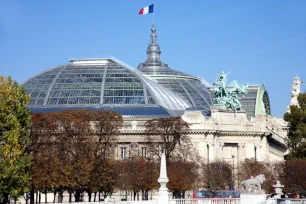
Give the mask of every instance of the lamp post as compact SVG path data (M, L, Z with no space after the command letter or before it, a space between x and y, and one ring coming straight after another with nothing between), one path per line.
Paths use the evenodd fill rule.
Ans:
M233 184L232 184L233 186L233 190L235 190L235 182L234 173L235 169L234 164L235 155L233 153L232 156L232 180Z

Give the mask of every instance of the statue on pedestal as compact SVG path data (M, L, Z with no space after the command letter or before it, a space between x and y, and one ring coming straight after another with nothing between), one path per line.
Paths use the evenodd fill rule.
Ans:
M289 106L287 108L287 112L290 112L290 106L292 105L299 106L297 98L298 98L298 96L301 92L300 85L303 84L303 83L297 75L294 80L292 85L291 100Z
M261 194L263 193L262 189L262 185L265 180L265 176L262 174L261 174L255 177L252 177L249 179L241 182L240 187L240 189L241 193L252 194Z
M213 88L214 94L213 102L215 107L219 106L225 106L225 108L233 110L235 112L241 109L241 106L240 99L239 95L243 94L247 94L247 90L248 86L247 84L244 84L240 86L236 80L232 81L231 85L228 86L226 83L227 81L227 76L230 72L226 74L222 71L217 77L216 81Z

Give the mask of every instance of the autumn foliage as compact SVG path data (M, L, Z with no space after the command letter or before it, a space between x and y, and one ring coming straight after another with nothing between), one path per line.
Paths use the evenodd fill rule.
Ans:
M306 161L304 160L289 160L282 163L282 170L280 176L280 180L284 185L284 191L286 192L300 194L305 194L306 192Z
M113 192L118 177L112 155L112 147L116 144L119 130L122 124L122 117L116 113L108 111L93 111L79 110L77 111L66 111L46 113L36 113L32 114L32 121L31 136L32 144L29 149L33 156L32 175L32 180L33 190L43 192L47 192L52 191L57 192L61 195L66 189L70 194L70 202L73 193L76 202L80 201L82 192L93 193L99 191L105 196Z
M161 151L165 153L167 164L167 169L169 180L168 186L169 190L173 192L173 198L185 198L185 192L189 190L196 189L195 183L198 177L198 158L196 152L193 148L189 137L187 134L189 127L188 123L184 121L181 117L169 117L167 118L160 118L149 120L145 123L145 127L146 141L152 156L158 159L161 154Z
M279 178L285 186L285 191L293 193L302 193L305 188L306 175L304 170L306 163L302 160L273 163L261 162L251 159L247 159L239 163L236 168L232 170L232 165L224 161L216 161L207 163L202 161L187 135L189 125L179 117L152 119L145 123L145 136L144 141L149 149L146 157L140 156L138 152L129 152L129 157L124 160L115 160L115 151L123 121L121 116L114 112L108 111L94 111L79 110L75 111L64 111L45 113L33 113L30 134L31 145L25 147L24 152L32 154L32 164L30 169L32 192L53 193L58 196L60 203L64 190L70 194L69 201L82 202L82 194L87 193L90 201L96 201L97 194L105 198L117 190L125 192L125 200L131 191L131 200L148 200L150 191L156 190L160 187L157 181L159 174L159 156L162 151L166 153L169 182L167 186L172 193L173 198L185 198L186 191L195 190L200 188L213 191L218 190L227 190L234 186L238 186L241 181L260 174L264 174L267 180L264 184L265 193L273 193L273 186ZM91 198L92 194L96 196Z
M196 184L196 182L198 178L198 166L196 162L190 161L177 160L175 161L170 161L167 168L169 180L167 187L171 190L173 194L173 198L185 198L185 192L189 190L193 190L197 189Z
M126 191L131 190L133 195L133 200L139 200L139 194L141 194L141 200L147 200L149 199L148 195L149 191L153 190L158 188L159 186L158 182L157 182L159 174L158 162L153 160L150 158L146 158L135 156L123 161L119 161L118 164L120 174L118 183L117 187L121 190Z
M214 161L216 162L202 163L201 168L201 178L200 176L201 185L204 189L211 190L211 191L216 190L229 190L230 186L234 185L233 184L233 171L232 167L228 162L222 161Z
M191 142L189 138L185 133L189 128L188 123L184 121L181 117L171 117L167 118L160 118L149 120L145 123L145 130L146 138L150 152L154 155L152 156L160 157L162 151L164 151L166 156L167 161L174 157L175 150L182 144Z

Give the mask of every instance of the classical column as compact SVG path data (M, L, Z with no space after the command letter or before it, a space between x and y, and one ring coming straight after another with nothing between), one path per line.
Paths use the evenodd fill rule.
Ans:
M265 135L263 138L262 136L261 145L261 160L268 160L268 150L267 139Z
M209 149L208 150L209 153L208 158L209 161L214 161L214 147L215 145L211 143L207 143L209 144L207 145Z
M261 156L260 158L261 152L261 148L260 144L255 144L255 151L256 149L255 153L255 157L257 161L261 161Z
M208 162L208 150L206 138L204 141L199 144L201 144L201 148L203 148L203 157L206 163L207 160Z
M240 162L238 161L243 161L244 160L246 155L245 154L245 144L243 143L238 143L238 157L237 161Z
M207 151L207 146L205 142L206 141L198 141L200 142L195 142L195 144L194 144L196 148L197 149L199 154L202 158L207 159L207 153L206 149Z
M223 160L223 148L225 144L226 143L220 142L219 145L218 155L217 153L218 157L217 159L219 160Z

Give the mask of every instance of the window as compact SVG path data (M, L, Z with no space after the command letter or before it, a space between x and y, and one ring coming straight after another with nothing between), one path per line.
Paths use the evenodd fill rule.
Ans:
M142 147L141 150L141 156L145 158L147 155L147 147Z
M127 158L127 150L126 152L127 148L125 147L121 147L121 159L123 159L123 160Z

